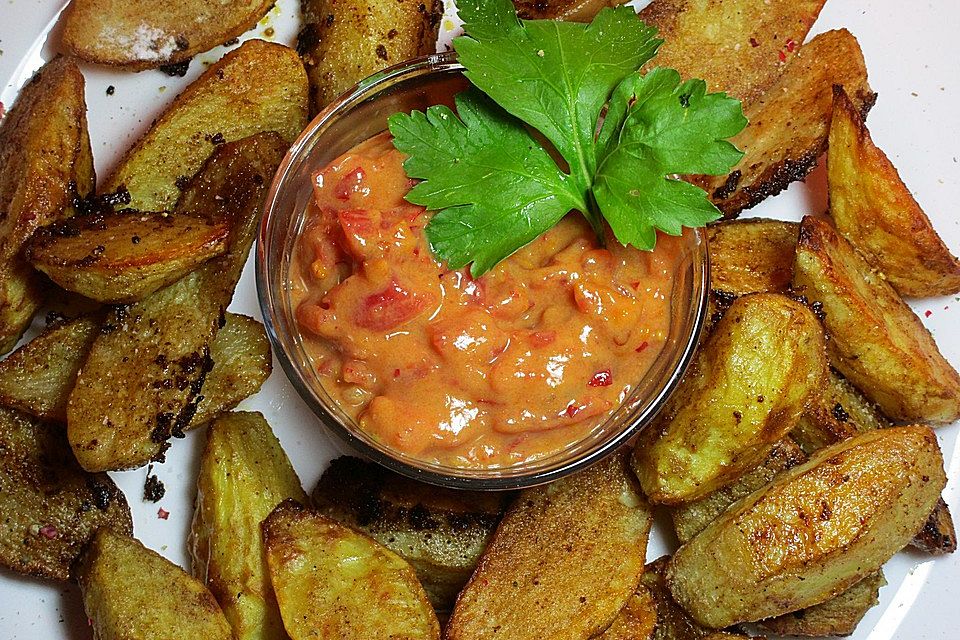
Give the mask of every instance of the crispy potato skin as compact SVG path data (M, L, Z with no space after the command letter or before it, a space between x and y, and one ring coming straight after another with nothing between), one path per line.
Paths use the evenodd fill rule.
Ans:
M590 22L601 9L608 7L615 7L624 4L626 0L513 0L519 18L530 20L539 19L548 19L579 22Z
M98 640L232 640L231 629L213 595L199 582L178 567L136 540L106 528L101 528L79 561L78 577L86 612Z
M220 2L182 2L158 4L152 0L75 0L69 4L63 19L62 46L66 51L84 60L99 64L124 67L131 70L141 70L190 60L194 56L224 43L251 29L273 4L273 0L228 0Z
M131 514L123 494L106 474L90 474L83 471L76 462L61 430L13 410L0 409L0 514L0 565L24 574L56 580L67 580L72 577L71 565L99 527L110 526L126 535L132 534Z
M802 304L778 294L754 294L738 298L720 321L673 396L654 424L641 433L631 462L647 497L653 502L673 504L695 500L732 481L762 461L776 443L792 429L810 402L819 394L827 372L823 332L814 314Z
M757 101L782 74L786 60L793 58L824 5L826 0L774 0L759 3L754 0L655 0L640 12L641 19L657 28L664 41L653 64L657 66L677 69L684 78L703 78L711 92L723 91L743 101L745 106Z
M830 212L837 229L852 245L856 247L871 265L883 273L887 280L901 295L922 297L953 294L960 291L960 262L948 249L886 155L874 144L859 111L841 86L834 88L833 112L830 130L827 159Z
M311 96L311 112L315 114L362 79L389 66L423 55L434 53L443 6L440 0L310 0L301 0L305 25L299 36L298 47L309 77Z
M653 636L657 621L657 611L653 597L649 589L642 585L638 585L637 589L630 597L613 622L602 634L593 637L599 640L650 640Z
M610 626L635 589L642 573L652 515L627 467L624 454L619 453L586 470L541 487L523 490L502 520L469 583L460 594L446 630L447 640L460 640L501 637L517 640L551 638L588 639Z
M293 468L266 420L258 413L234 412L215 420L208 429L206 446L201 457L197 496L189 543L193 575L206 584L216 597L233 629L236 640L285 640L286 635L267 572L260 525L279 503L286 499L306 501L307 497Z
M935 434L927 427L913 426L870 431L822 450L805 463L786 472L768 486L739 501L674 555L666 576L672 595L699 623L714 628L781 615L822 602L837 595L876 570L909 541L932 510L946 481L942 458Z
M401 640L440 640L439 623L413 570L404 560L372 539L320 514L308 511L294 501L285 501L278 506L262 524L270 577L285 627L291 639L324 638L340 640L379 638Z
M21 91L16 102L0 122L0 213L0 307L0 355L13 348L44 299L46 290L38 276L23 258L21 249L34 230L71 214L73 197L86 195L92 191L95 181L87 127L83 77L73 58L60 56L40 69Z
M754 218L719 222L706 227L711 265L711 289L738 296L759 292L788 293L793 273L794 252L799 232L799 223Z
M832 365L855 385L887 415L897 420L948 423L960 418L960 376L940 353L930 333L881 275L873 271L856 251L833 228L828 221L808 216L802 221L794 273L794 289L812 301L820 303L825 314L824 323L831 337L828 346Z
M305 72L295 52L284 46L259 40L250 40L227 54L184 90L143 136L125 155L112 175L101 185L100 193L112 192L123 186L132 195L129 207L141 211L160 211L172 209L180 194L177 184L178 179L194 175L214 150L219 140L234 141L262 132L275 131L289 144L307 124L308 85Z

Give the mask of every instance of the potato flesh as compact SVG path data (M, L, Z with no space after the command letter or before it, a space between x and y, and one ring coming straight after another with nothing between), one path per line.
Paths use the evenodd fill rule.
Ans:
M260 525L279 503L288 498L304 502L307 498L298 478L279 442L261 414L237 412L226 414L213 422L208 429L206 446L201 457L197 496L190 537L192 574L208 586L219 602L238 640L285 640L286 635L267 572Z
M674 598L701 624L715 628L777 616L820 603L837 595L876 570L909 541L932 510L946 481L936 437L928 427L910 426L868 432L819 451L809 461L784 473L771 485L744 498L692 540L680 548L671 561L667 579Z
M755 218L725 221L708 226L707 231L711 265L710 289L738 296L760 292L785 293L789 290L792 277L795 248L799 231L799 223Z
M231 628L212 594L199 582L175 565L132 538L121 535L108 528L102 528L97 534L81 559L78 574L85 610L96 637L100 640L232 640Z
M440 636L439 624L413 569L401 558L372 539L317 513L309 512L291 500L278 506L262 525L270 578L279 606L284 625L291 639L324 638L340 640L378 638L402 640L438 640Z
M738 298L720 321L657 421L641 433L631 462L647 497L653 502L673 504L695 500L732 481L762 461L776 443L794 427L810 401L818 395L827 373L823 332L814 314L802 304L779 294L754 294Z
M448 640L501 637L517 640L551 638L588 639L609 627L636 587L642 573L651 518L650 511L628 469L624 455L616 454L588 469L541 487L524 490L503 518L469 583L460 594L445 633Z

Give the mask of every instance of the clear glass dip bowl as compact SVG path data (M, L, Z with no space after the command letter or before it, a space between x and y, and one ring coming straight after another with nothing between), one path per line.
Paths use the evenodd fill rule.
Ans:
M650 422L677 385L693 355L707 311L709 269L705 235L698 231L689 235L674 282L670 303L672 311L669 333L664 348L642 380L638 380L629 398L586 438L551 456L514 466L494 469L461 468L428 462L395 450L363 431L324 390L306 352L297 326L288 283L294 244L301 233L312 192L312 174L359 143L386 129L386 118L399 111L423 110L434 104L452 105L453 95L469 86L453 54L437 54L405 63L369 77L320 113L292 146L276 174L267 197L257 245L256 271L259 299L270 340L286 375L323 425L355 449L384 466L409 477L447 487L477 489L512 489L544 483L588 466L620 447Z

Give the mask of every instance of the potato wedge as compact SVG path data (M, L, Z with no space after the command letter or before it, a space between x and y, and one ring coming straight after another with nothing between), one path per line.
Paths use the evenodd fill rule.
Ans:
M803 179L814 167L826 148L832 109L832 85L843 85L864 118L877 97L869 87L862 52L855 38L848 30L841 29L820 34L807 43L785 69L781 78L766 91L762 98L744 110L750 124L730 141L746 154L739 164L726 176L700 176L691 181L707 190L713 201L728 218L784 190L792 182Z
M226 221L208 222L184 215L126 211L110 215L79 216L39 229L25 247L27 259L54 282L65 289L104 303L129 303L137 301L185 276L204 262L226 252L229 227Z
M827 370L823 331L810 309L783 295L762 293L740 297L731 306L698 355L677 391L653 424L641 433L631 463L649 500L669 504L693 501L731 482L764 460L776 443L792 429L810 402L819 395Z
M706 80L709 92L722 91L743 101L746 106L758 100L783 72L786 61L795 57L826 0L771 0L763 3L752 0L702 0L695 2L684 0L654 0L639 13L645 22L658 28L659 36L664 39L653 65L677 69L684 78L700 78Z
M434 53L443 6L441 0L302 0L304 27L300 34L297 47L307 71L310 83L311 113L315 114L359 81L380 70L418 56Z
M513 0L519 18L530 20L537 19L548 19L579 22L590 22L601 9L608 7L612 8L624 4L626 0Z
M957 537L951 511L942 496L920 531L915 535L910 544L915 548L934 555L953 553L957 550Z
M739 501L674 555L666 577L673 597L701 624L715 628L777 616L820 603L843 592L878 569L918 531L936 503L946 481L937 438L928 427L912 426L871 431L819 451L807 462L784 473L769 486Z
M209 185L200 177L187 188L204 192L196 202L205 201L212 216L223 215L224 206L235 215L226 253L169 286L128 307L117 307L111 310L79 374L67 406L68 436L78 460L86 470L111 470L138 467L163 454L171 436L180 437L195 415L203 382L213 363L209 350L247 258L256 229L266 186L287 146L277 134L269 133L222 145L212 155L200 173L220 173L219 165L230 166L220 185Z
M445 633L448 640L500 637L517 640L551 638L588 639L610 626L635 589L642 573L652 514L626 464L624 453L618 453L590 468L547 485L523 491L505 515L471 579L460 594Z
M107 526L99 530L79 561L78 576L86 613L96 638L102 640L232 640L230 627L214 597L204 586L176 565L144 546L136 539L119 534Z
M83 77L73 58L57 57L40 69L21 91L17 100L0 122L0 272L0 355L12 349L44 301L45 290L39 277L22 258L21 249L34 230L71 214L73 199L85 196L92 191L95 179L87 127Z
M288 500L280 504L263 523L262 527L270 578L279 606L284 625L291 639L324 638L341 640L379 638L403 640L440 639L439 623L413 570L404 560L369 537Z
M376 464L350 457L341 457L332 461L313 492L314 504L321 513L367 534L408 561L415 570L436 611L449 611L461 589L468 580L513 495L502 492L480 492L444 489L418 482L391 472Z
M208 586L219 602L238 640L285 640L286 635L267 572L260 525L279 503L287 499L305 502L307 497L293 468L266 420L258 413L235 412L226 414L213 422L208 429L206 446L201 457L197 496L189 543L193 575Z
M652 640L657 621L657 612L655 603L649 589L639 584L634 593L630 597L613 622L603 633L594 637L598 640Z
M706 227L710 257L710 288L738 296L760 292L787 293L791 283L795 248L800 228L797 223L755 218L720 222Z
M289 144L306 125L308 90L305 72L295 52L284 46L259 40L251 40L227 54L184 90L143 136L125 155L113 173L101 186L100 192L112 192L123 186L132 196L128 207L141 211L169 211L181 194L177 184L194 175L219 143L234 141L262 132L275 131Z
M126 535L132 534L131 513L123 494L106 474L88 474L79 467L61 430L14 410L0 409L0 514L0 565L21 573L56 580L67 580L72 577L71 568L74 561L99 527L109 526Z
M835 87L827 159L830 214L838 231L862 254L869 264L883 273L887 280L902 296L937 296L960 292L960 260L954 256L938 234L886 155L874 144L859 112L842 87Z
M859 254L824 220L808 216L802 222L794 272L794 289L814 302L820 303L825 314L824 323L831 337L828 347L832 365L855 385L887 415L897 420L949 423L960 418L960 375L940 353L930 333L881 275L873 271Z
M62 45L67 52L89 62L138 70L183 62L241 35L254 26L273 4L272 0L228 0L214 3L204 2L158 2L154 0L75 0L69 4L63 18Z

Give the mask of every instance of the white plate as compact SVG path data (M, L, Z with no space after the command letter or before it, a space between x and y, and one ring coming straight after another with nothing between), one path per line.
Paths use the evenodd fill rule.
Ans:
M960 57L953 45L960 30L960 4L949 0L933 1L874 0L870 2L830 0L812 32L847 26L860 40L879 100L868 121L875 140L886 151L954 253L960 252L960 163L960 123L957 106L960 95ZM913 640L958 638L954 606L960 591L960 554L938 559L905 550L885 567L889 585L881 591L881 604L869 612L853 638L860 640ZM154 70L133 74L84 66L91 140L99 176L106 176L116 160L185 85L225 51L221 47L195 58L185 78L172 78ZM191 433L185 440L175 441L166 463L155 468L168 490L158 505L141 501L145 469L112 474L131 503L137 536L148 546L187 567L185 541L192 512L195 474L203 433ZM76 587L23 578L0 569L0 638L87 638L91 636ZM57 45L56 17L64 4L62 0L0 0L0 102L8 106L34 70L55 53ZM342 452L339 444L326 434L286 380L278 365L263 390L240 407L265 413L309 491L330 459ZM914 306L950 361L960 367L960 297L923 300ZM748 213L791 219L825 209L822 171L816 171L810 179ZM276 6L247 37L260 37L291 44L299 27L298 0L279 0ZM944 496L958 510L957 485L960 474L956 424L939 430L951 480ZM249 263L230 309L259 317L252 267ZM661 522L647 552L652 560L668 550L671 543ZM158 507L170 512L167 520L158 519ZM112 96L105 95L108 85L116 87ZM454 27L454 22L444 21L445 31Z

